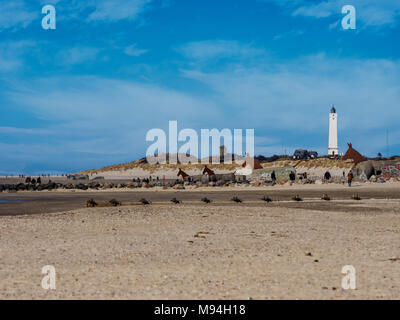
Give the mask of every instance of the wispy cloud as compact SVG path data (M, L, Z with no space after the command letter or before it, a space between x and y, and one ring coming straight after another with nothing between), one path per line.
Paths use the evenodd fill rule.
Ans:
M258 0L263 2L272 3L282 7L286 11L290 12L294 16L300 16L318 18L326 18L336 16L338 17L342 16L341 10L344 5L352 5L356 8L357 14L357 19L367 26L379 27L386 26L392 27L399 24L400 16L400 1L396 0L354 0L350 1L344 0L319 0L315 1L299 0L295 0L291 1L287 0Z
M177 49L181 53L187 57L200 60L204 60L218 58L222 58L243 57L247 58L261 55L265 54L264 49L256 48L249 44L242 44L236 41L218 40L205 40L207 41L191 42Z
M108 23L123 20L127 20L131 21L136 20L143 11L145 11L153 0L89 0L85 1L77 0L62 1L56 0L14 0L12 1L4 1L0 2L0 31L3 29L14 29L25 28L31 24L35 19L39 23L42 16L41 11L41 7L48 4L55 5L57 12L57 19L61 21L67 21L73 19L77 22L94 22L99 23L104 22Z
M329 17L333 15L337 15L341 14L341 11L342 7L340 3L340 0L338 1L327 1L301 6L295 10L292 14L294 16L298 15L317 18L325 18Z
M212 101L182 92L153 85L146 85L131 81L114 80L98 77L80 77L49 78L18 83L6 94L10 104L28 111L48 126L42 129L51 131L48 135L39 135L45 132L38 129L7 127L0 127L0 133L13 136L33 134L29 137L35 141L31 144L38 145L38 150L47 150L51 145L56 155L51 160L52 166L82 170L87 166L102 166L113 162L128 161L144 155L147 145L145 139L147 131L154 128L167 128L169 120L178 120L180 126L193 127L198 126L198 112L201 110L216 119L222 119L223 113ZM34 152L34 160L27 160L26 153L30 148L24 149L25 145L10 143L0 145L0 153L5 154L12 149L13 163L19 163L23 169L23 163L39 163L41 167L46 166L44 153ZM68 153L68 159L64 156Z
M150 0L126 0L122 1L114 0L97 0L93 2L95 9L88 17L88 21L116 21L124 19L133 20L137 18L138 14L144 10L146 6L152 1Z
M274 39L275 40L283 39L284 38L300 36L304 34L304 31L296 29L283 33L281 33L275 36Z
M22 128L10 127L0 126L0 134L9 134L34 135L45 135L54 133L53 131L45 129Z
M21 40L19 41L10 41L0 42L0 72L6 72L13 71L19 68L23 65L24 61L24 55L35 46L35 42L30 40Z
M222 26L219 14L176 17L182 8L178 2L165 9L162 16L152 10L164 1L136 0L26 0L0 1L0 61L0 105L2 120L0 124L0 168L13 167L58 167L80 169L131 160L143 155L146 149L145 132L153 127L167 128L168 120L178 120L179 127L206 128L256 128L256 152L281 153L283 148L307 147L326 154L328 111L333 103L339 111L339 140L344 146L348 140L361 147L360 151L374 155L381 149L385 131L396 132L400 115L400 71L395 29L386 28L384 38L375 30L398 25L400 1L378 0L355 0L349 3L343 1L263 0L280 6L273 11L268 5L257 13L253 1L238 1L239 10L223 11L223 6L206 0L201 5L203 10L221 10L227 17ZM340 28L342 3L356 5L360 31L363 24L378 27L357 37L354 32L328 32L327 28ZM57 14L57 31L40 30L41 5L56 4ZM142 28L136 28L132 38L132 27L145 20L153 21ZM184 4L186 10L200 8L194 3ZM250 15L254 20L243 23ZM30 24L31 28L20 30ZM300 30L307 32L306 38Z
M327 112L332 104L336 104L340 114L340 132L343 145L348 141L363 141L365 136L375 130L379 132L396 126L394 119L400 117L400 90L398 86L400 79L400 62L381 59L362 60L330 58L322 54L303 57L283 62L277 62L267 67L261 64L249 67L244 64L219 72L206 72L199 70L184 70L185 77L199 81L208 86L213 93L213 99L219 105L224 105L229 112L231 120L253 125L259 133L270 137L293 136L292 140L300 142L302 136L308 138L309 143L320 140L322 145L327 134ZM374 152L381 146L369 144L366 151Z
M38 12L30 10L26 4L23 0L15 0L13 1L4 1L0 2L0 32L2 29L15 28L21 28L19 27L25 28L34 20L39 16Z
M69 65L80 64L86 62L94 61L98 55L100 51L100 49L91 47L74 47L72 48L66 48L59 52L58 57L59 57L58 61L64 65Z
M396 119L400 118L400 90L398 86L400 79L400 63L386 60L362 60L330 58L322 54L273 63L266 67L261 60L259 65L242 63L218 72L206 72L202 70L188 69L182 73L184 77L203 83L208 89L199 96L193 93L130 81L113 80L99 77L70 77L35 80L27 86L20 82L6 97L15 105L23 107L48 123L59 123L56 134L48 138L46 142L61 141L65 153L72 152L103 153L112 154L120 158L127 154L144 154L146 147L144 139L146 131L155 127L166 128L169 120L178 120L180 127L207 128L256 128L257 148L281 153L282 145L316 148L324 144L327 137L327 117L330 106L335 103L339 112L340 122L340 140L343 148L348 141L360 144L373 132L379 132L397 126ZM379 141L364 147L363 153L375 153L381 147ZM18 134L28 133L30 129L18 129L2 128L0 131ZM316 150L322 153L327 150ZM307 141L306 147L302 141Z
M136 43L125 48L124 52L128 55L137 57L142 55L149 51L145 49L138 49Z

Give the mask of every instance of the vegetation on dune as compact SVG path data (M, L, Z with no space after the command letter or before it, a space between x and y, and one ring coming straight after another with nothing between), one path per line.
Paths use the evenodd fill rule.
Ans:
M104 167L100 169L92 169L85 171L79 173L81 174L85 174L106 172L115 171L125 171L131 169L141 169L151 173L161 170L177 170L178 167L185 171L186 170L203 170L204 164L199 163L195 164L149 164L144 157L143 159L142 159L131 162L122 164L117 164ZM206 165L212 170L219 169L217 170L233 171L241 167L240 163L238 164L234 163L228 164L223 163L217 164L211 164L211 163Z
M201 170L204 168L204 164L199 163L191 164L156 164L152 165L147 162L146 157L138 160L127 163L111 165L98 169L93 169L81 172L79 174L86 174L117 171L124 171L132 169L141 169L151 173L161 170L177 170L178 167L185 171L186 170ZM352 162L348 162L341 160L334 160L326 158L318 158L316 159L302 160L284 159L268 162L262 162L261 164L263 168L281 167L298 167L311 169L320 167L329 168L339 168L346 169L350 168L354 165ZM214 164L211 163L207 165L210 169L215 170L233 171L241 167L241 162L237 163L233 162L230 164L226 163Z

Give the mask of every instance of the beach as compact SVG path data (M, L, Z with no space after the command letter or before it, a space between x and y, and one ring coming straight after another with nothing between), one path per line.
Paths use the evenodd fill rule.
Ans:
M7 215L0 211L0 299L9 299L400 299L400 252L399 241L400 225L400 195L398 183L388 184L368 184L347 188L341 185L303 186L233 190L214 188L209 193L203 190L119 192L107 193L25 192L6 195L11 198L28 197L39 193L50 204L53 196L71 195L80 201L62 198L52 212ZM56 273L56 290L44 290L41 286L42 268L47 265L55 266ZM342 285L342 268L347 265L355 266L357 282L355 290L343 290ZM84 208L88 194L99 202L118 195L123 205L119 207ZM124 201L134 201L153 195L152 204L147 206L136 204L124 205ZM260 200L262 194L271 195L273 202L267 203ZM301 202L292 201L291 196L298 193L304 198ZM172 195L184 201L176 205L169 202ZM244 203L235 203L229 200L235 193ZM332 195L332 201L320 200L322 193ZM213 200L209 205L199 201L205 195ZM361 201L350 200L352 193L361 194ZM28 202L11 204L17 206L26 206ZM69 202L75 203L72 208L68 207ZM40 205L37 199L30 202Z

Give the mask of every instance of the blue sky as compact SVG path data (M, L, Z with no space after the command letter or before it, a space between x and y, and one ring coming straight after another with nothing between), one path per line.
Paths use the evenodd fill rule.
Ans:
M143 156L149 144L145 140L146 132L153 128L168 128L168 120L178 120L179 129L224 128L254 128L256 135L256 154L270 155L293 152L297 148L308 148L326 155L328 136L328 115L331 105L335 104L339 114L339 150L345 153L347 141L364 154L370 156L386 152L386 131L389 131L389 150L391 154L400 154L400 37L400 0L309 1L305 0L92 0L85 1L69 0L1 0L0 8L0 174L35 174L43 172L71 172L131 161ZM47 4L53 4L57 11L57 30L43 30L41 8ZM341 7L347 4L355 6L357 13L357 30L343 30Z

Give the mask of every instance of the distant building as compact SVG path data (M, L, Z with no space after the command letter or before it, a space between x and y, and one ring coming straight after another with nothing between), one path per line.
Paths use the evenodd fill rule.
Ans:
M328 155L332 156L336 156L339 154L338 147L338 139L337 122L338 118L336 110L334 106L332 106L329 117L329 140L328 151Z

